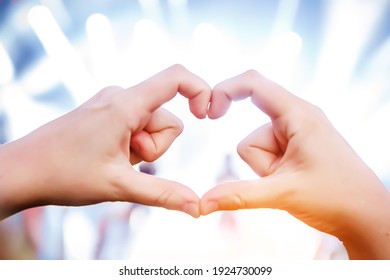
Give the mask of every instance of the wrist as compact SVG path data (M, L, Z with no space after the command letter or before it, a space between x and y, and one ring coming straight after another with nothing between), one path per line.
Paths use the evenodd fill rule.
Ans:
M390 259L390 222L389 218L390 208L390 198L389 193L378 178L374 185L370 184L371 192L366 195L361 195L359 199L351 199L354 205L350 205L343 219L344 224L340 232L338 237L344 244L348 252L350 259Z
M37 180L39 177L41 167L33 154L34 147L25 143L24 137L20 139L0 146L0 159L2 163L0 167L0 220L25 209L39 205L38 191L34 190L39 184Z

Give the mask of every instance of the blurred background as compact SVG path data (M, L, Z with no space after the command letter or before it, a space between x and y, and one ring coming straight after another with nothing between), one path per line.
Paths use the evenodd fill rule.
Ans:
M114 85L129 87L173 64L180 63L203 78L211 85L249 69L256 69L301 97L321 107L344 137L389 187L390 183L390 19L390 0L240 0L160 0L0 0L0 142L4 143L21 137L41 125L75 108L105 86ZM308 227L282 211L268 209L217 213L196 220L177 212L126 203L104 203L86 207L41 207L28 210L0 222L0 259L175 259L182 258L236 259L343 259L348 257L341 243L335 238ZM248 179L256 177L235 153L236 147L241 138L269 120L247 100L234 103L225 117L219 120L198 120L190 114L186 100L179 96L164 106L183 120L186 129L164 156L153 164L140 164L140 171L179 181L193 188L200 196L218 182L234 179Z

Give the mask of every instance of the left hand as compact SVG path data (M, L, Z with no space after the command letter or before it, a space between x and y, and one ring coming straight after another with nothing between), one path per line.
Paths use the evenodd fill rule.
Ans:
M16 174L14 178L7 177L5 182L0 180L0 195L7 194L8 200L1 204L1 213L14 213L33 206L50 204L63 205L85 205L108 201L127 201L183 211L195 217L199 217L199 198L191 189L179 183L138 172L131 166L143 160L152 162L162 155L181 132L183 128L181 121L160 106L174 97L178 92L189 99L190 110L198 118L205 118L212 90L204 81L181 66L175 65L159 73L147 80L129 89L124 89L117 87L109 87L101 91L85 103L71 112L39 128L23 138L0 147L0 157L9 155L8 165L1 167L8 174ZM2 187L7 183L8 192Z

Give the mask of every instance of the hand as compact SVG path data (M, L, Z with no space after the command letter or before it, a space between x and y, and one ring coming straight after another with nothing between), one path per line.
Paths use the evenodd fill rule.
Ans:
M73 111L41 127L23 138L0 147L0 158L3 163L0 169L0 218L33 206L50 204L63 205L85 205L108 201L127 201L183 211L195 217L199 217L199 198L192 190L178 183L138 172L131 165L143 160L154 161L162 155L181 132L183 128L181 121L160 106L171 99L179 92L188 99L191 112L198 118L206 117L211 91L208 85L201 79L180 66L176 65L129 89L110 87L101 91L88 101Z
M232 101L250 97L255 105L271 117L271 122L258 128L238 145L238 152L241 157L261 178L256 180L225 183L217 186L205 194L201 199L201 214L205 215L215 211L254 208L273 208L285 210L307 224L324 232L335 235L342 240L351 258L390 258L390 205L389 194L380 181L337 132L320 109L293 95L281 87L268 80L255 71L250 71L220 83L213 90L210 106L208 114L210 118L218 118L225 114Z

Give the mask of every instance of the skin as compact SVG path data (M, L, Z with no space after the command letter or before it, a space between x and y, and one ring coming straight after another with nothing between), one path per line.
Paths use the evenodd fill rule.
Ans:
M201 214L206 215L215 211L255 208L271 208L285 210L300 220L319 230L336 236L343 242L351 259L390 259L390 198L388 191L374 173L359 157L330 123L322 111L313 105L293 95L283 88L267 79L253 69L240 75L222 82L214 87L208 114L210 118L218 118L224 115L232 102L249 97L256 106L270 117L271 122L258 128L243 140L238 146L237 151L241 157L259 176L257 180L230 182L218 185L206 193L201 200Z
M181 66L176 64L134 87L126 89L115 87L105 88L85 103L71 112L41 127L22 138L0 147L0 168L0 220L28 208L49 204L76 206L93 204L106 201L127 201L182 211L196 217L217 211L256 208L272 208L285 210L308 225L337 237L344 243L351 259L390 259L390 196L383 184L371 170L358 156L331 124L320 109L294 95L252 70L218 84L212 91L204 81ZM164 153L183 129L181 121L160 106L174 97L178 92L188 98L191 112L198 118L219 118L226 113L232 101L250 97L255 105L270 117L271 122L258 128L240 143L237 150L241 157L260 177L256 180L231 182L218 185L206 193L201 199L189 188L179 183L138 172L131 166L142 161L154 161Z
M51 204L76 206L93 204L105 201L128 201L182 211L195 217L199 217L199 198L191 189L179 183L138 172L131 165L143 161L153 161L160 157L183 130L183 125L181 121L161 106L175 96L178 92L189 99L190 110L197 118L206 118L211 93L211 89L204 81L181 66L175 65L131 88L108 87L99 92L88 101L73 111L41 127L20 139L0 147L0 157L2 163L0 167L0 220L26 208Z

